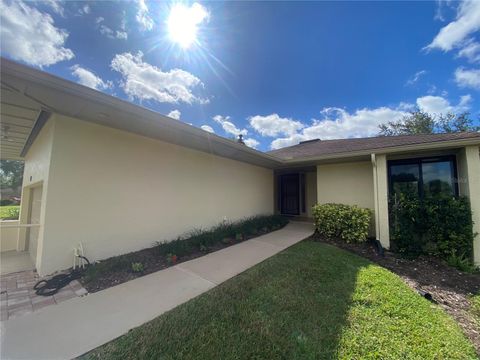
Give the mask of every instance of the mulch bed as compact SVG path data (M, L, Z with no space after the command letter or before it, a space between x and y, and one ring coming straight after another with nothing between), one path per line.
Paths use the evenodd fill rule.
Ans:
M470 309L469 295L480 293L480 273L471 274L462 272L447 265L438 259L423 256L413 260L401 258L386 250L384 256L379 255L372 242L362 243L346 243L339 239L327 239L316 234L312 236L312 240L327 243L352 252L368 259L386 268L400 276L410 287L416 291L420 289L431 294L433 300L437 303L458 322L465 334L472 342L480 356L480 329L469 309Z
M185 256L178 257L175 263L169 262L166 256L159 255L154 248L147 248L133 253L127 254L130 262L142 263L144 268L143 272L133 272L130 266L127 266L122 269L117 270L113 272L103 272L99 277L92 281L87 281L84 277L79 280L89 293L92 293L106 289L148 274L156 272L183 262L191 260L222 249L265 234L269 232L260 232L254 236L245 236L243 240L237 240L233 238L229 239L229 242L220 242L210 247L205 251L198 251Z

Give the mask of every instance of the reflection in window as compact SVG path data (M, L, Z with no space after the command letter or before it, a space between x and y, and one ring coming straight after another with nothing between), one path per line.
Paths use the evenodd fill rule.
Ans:
M418 188L419 178L419 164L401 164L399 165L392 165L390 169L392 191L394 195L398 195L403 194L409 197L413 195L418 197L419 186Z
M455 176L454 157L444 157L440 158L418 159L391 161L389 164L390 179L390 194L397 198L401 194L407 197L415 196L416 197L429 197L443 195L456 195Z
M422 166L423 182L423 186L424 196L436 196L442 194L454 195L454 175L452 170L451 161L443 161L441 162L423 163Z

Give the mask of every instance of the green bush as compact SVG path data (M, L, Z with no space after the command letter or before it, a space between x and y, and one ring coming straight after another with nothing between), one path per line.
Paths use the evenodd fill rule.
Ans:
M18 206L3 206L5 207L0 207L0 219L9 220L15 220L19 218L20 207Z
M371 210L348 205L328 203L329 204L318 204L313 207L313 215L315 222L315 226L318 233L329 238L340 238L347 242L362 242L366 240L369 232L372 215Z
M395 199L390 200L389 210L390 230L393 250L410 257L425 254L438 257L459 268L468 268L467 263L471 263L473 252L473 242L474 236L472 224L472 215L468 198L464 197L440 196L426 198L422 200L417 198L401 195Z

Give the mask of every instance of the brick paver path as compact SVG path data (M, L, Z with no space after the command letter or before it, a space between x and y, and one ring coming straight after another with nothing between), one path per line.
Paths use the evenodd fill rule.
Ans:
M1 304L0 312L2 321L21 316L40 309L47 306L56 304L66 300L87 294L87 292L77 280L72 281L70 284L63 288L56 294L52 296L39 296L35 294L33 287L40 279L38 275L35 271L24 271L0 276Z

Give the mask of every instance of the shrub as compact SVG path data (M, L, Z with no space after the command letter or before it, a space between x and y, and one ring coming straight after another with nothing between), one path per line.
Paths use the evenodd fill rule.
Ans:
M330 204L318 204L313 207L313 215L317 232L322 235L331 238L337 237L347 242L362 242L366 240L368 235L372 216L371 210L348 205L328 203Z
M8 206L1 209L1 219L8 220L15 220L19 218L20 207L18 206Z
M474 234L472 224L472 215L468 198L464 197L440 196L426 198L422 200L417 198L401 195L395 199L390 200L389 212L390 228L393 250L410 257L425 254L441 258L460 269L467 269L472 262Z
M13 203L13 201L9 199L1 199L0 202L0 206L5 206L12 205Z

